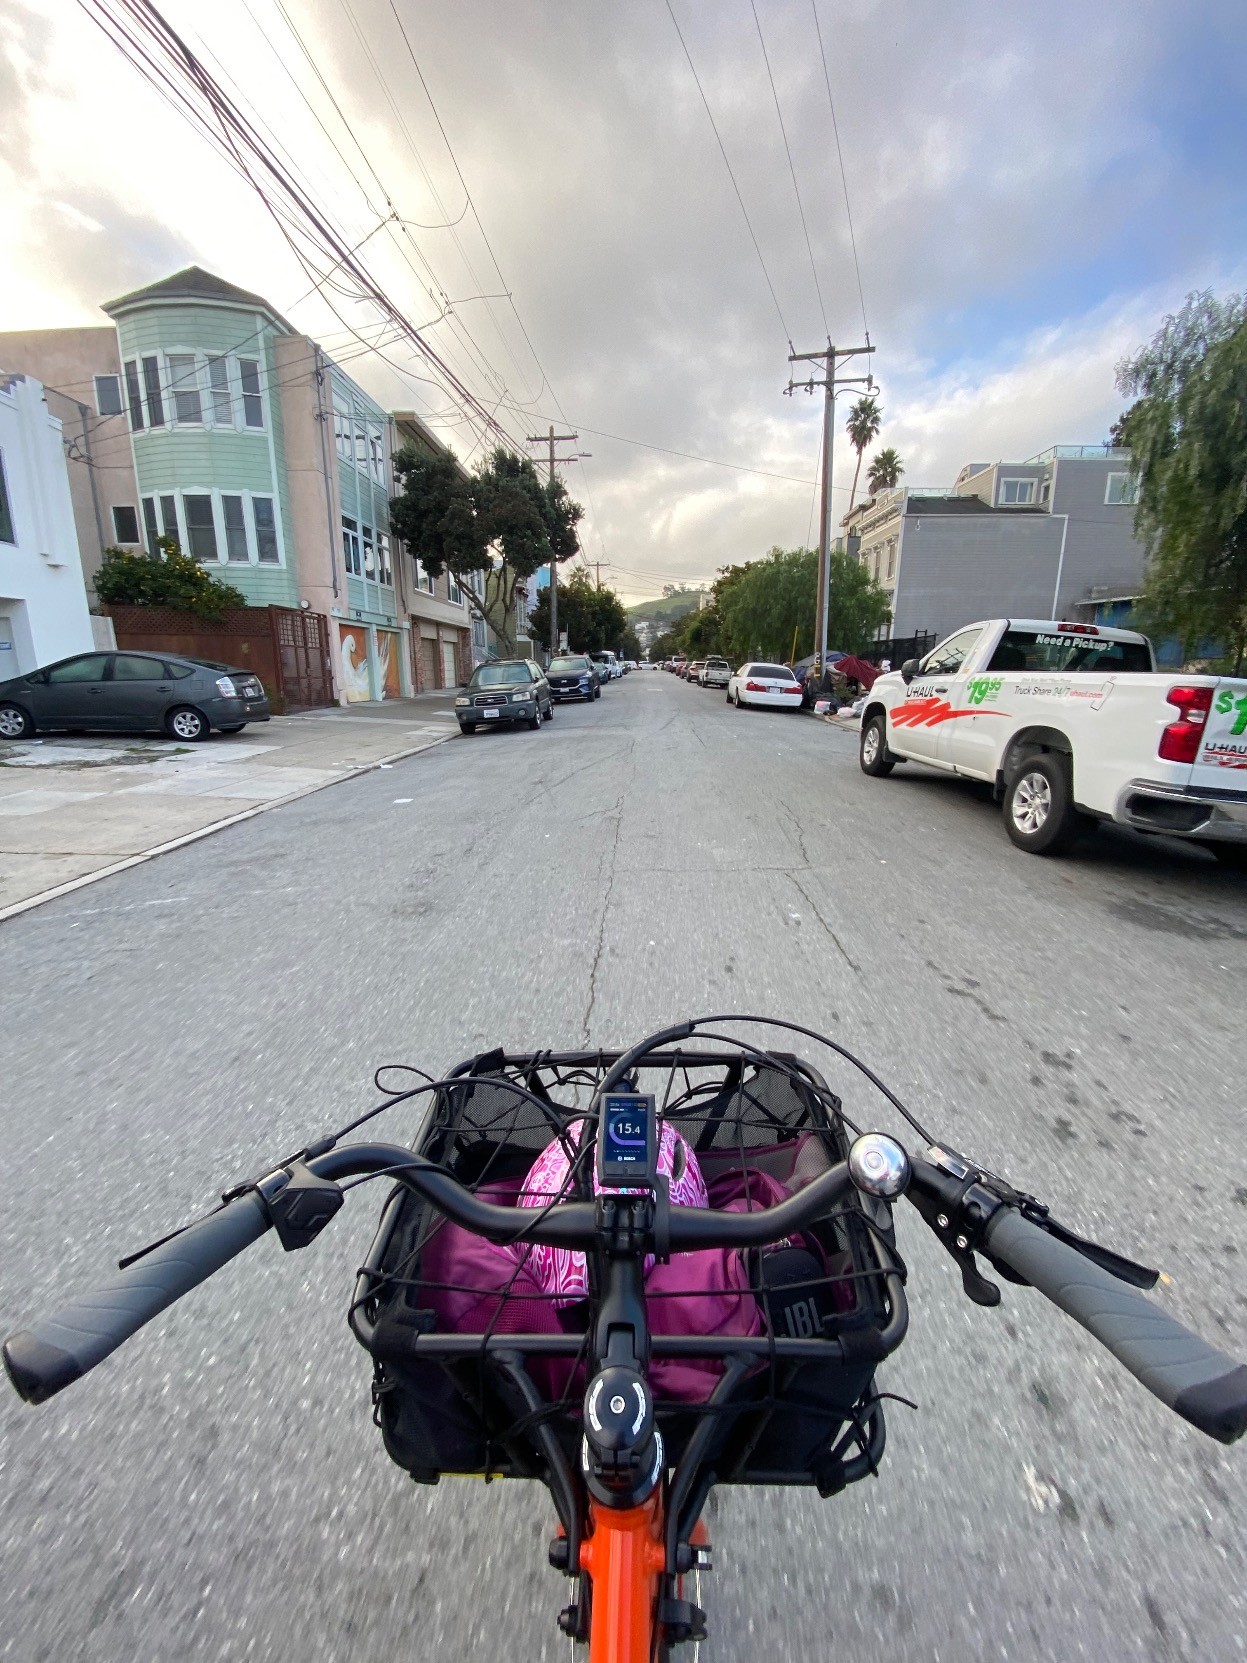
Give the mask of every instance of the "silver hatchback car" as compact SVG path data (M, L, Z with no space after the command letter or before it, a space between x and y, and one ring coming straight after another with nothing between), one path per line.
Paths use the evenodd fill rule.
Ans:
M262 683L254 673L215 662L147 652L94 652L70 657L0 684L0 740L21 740L40 730L159 731L184 742L205 741L213 728L223 733L237 733L250 722L268 722L271 711Z

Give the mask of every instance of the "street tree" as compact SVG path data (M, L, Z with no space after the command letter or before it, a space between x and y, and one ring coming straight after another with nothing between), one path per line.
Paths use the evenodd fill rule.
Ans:
M492 628L504 657L516 652L516 595L542 565L567 562L579 549L577 526L583 512L558 477L542 482L530 460L499 447L469 475L448 451L429 456L409 445L394 456L394 471L401 490L390 502L391 528L432 578L448 569L461 584L469 608ZM479 596L470 580L479 573L483 578Z
M1176 634L1189 656L1211 643L1225 644L1237 675L1247 657L1247 296L1231 296L1221 302L1206 292L1191 294L1180 312L1166 318L1150 345L1118 365L1117 384L1121 393L1139 395L1120 423L1139 488L1134 530L1149 552L1144 587L1137 610L1138 621L1155 634Z
M817 551L801 548L787 551L774 547L765 558L726 571L714 585L723 652L738 662L755 656L784 660L795 654L798 658L815 648L814 636L818 562ZM847 653L862 650L891 615L888 596L858 560L833 550L829 564L828 642Z
M905 470L897 451L889 446L877 452L867 472L867 488L873 494L882 490L896 487Z
M617 650L630 629L624 604L612 589L596 587L582 566L573 570L566 578L558 578L558 619L560 634L566 632L570 650L578 652ZM540 592L536 602L529 612L529 628L534 637L551 651L549 591L548 587Z
M882 410L875 396L863 396L853 405L846 423L846 431L857 456L849 508L853 507L864 451L877 437L882 423Z

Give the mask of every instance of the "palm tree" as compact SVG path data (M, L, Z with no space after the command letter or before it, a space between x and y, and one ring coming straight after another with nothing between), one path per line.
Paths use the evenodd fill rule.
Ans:
M905 470L897 451L890 446L879 452L873 459L867 474L867 485L872 494L895 487Z
M853 506L864 450L877 436L881 428L882 412L875 396L863 396L854 404L846 423L846 432L857 454L857 461L851 493L850 512Z

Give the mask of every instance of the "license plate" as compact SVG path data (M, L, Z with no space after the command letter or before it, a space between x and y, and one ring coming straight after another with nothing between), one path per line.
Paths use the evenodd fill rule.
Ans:
M485 719L496 719L500 712L496 709L483 709L482 714Z

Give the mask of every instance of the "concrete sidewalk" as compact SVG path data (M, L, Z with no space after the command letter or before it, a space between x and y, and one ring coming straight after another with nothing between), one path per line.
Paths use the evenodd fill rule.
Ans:
M153 736L102 735L74 738L57 735L14 743L0 742L0 919L251 815L435 745L456 734L453 691L382 704L328 709L272 719L233 736L214 734L203 744L188 746Z

